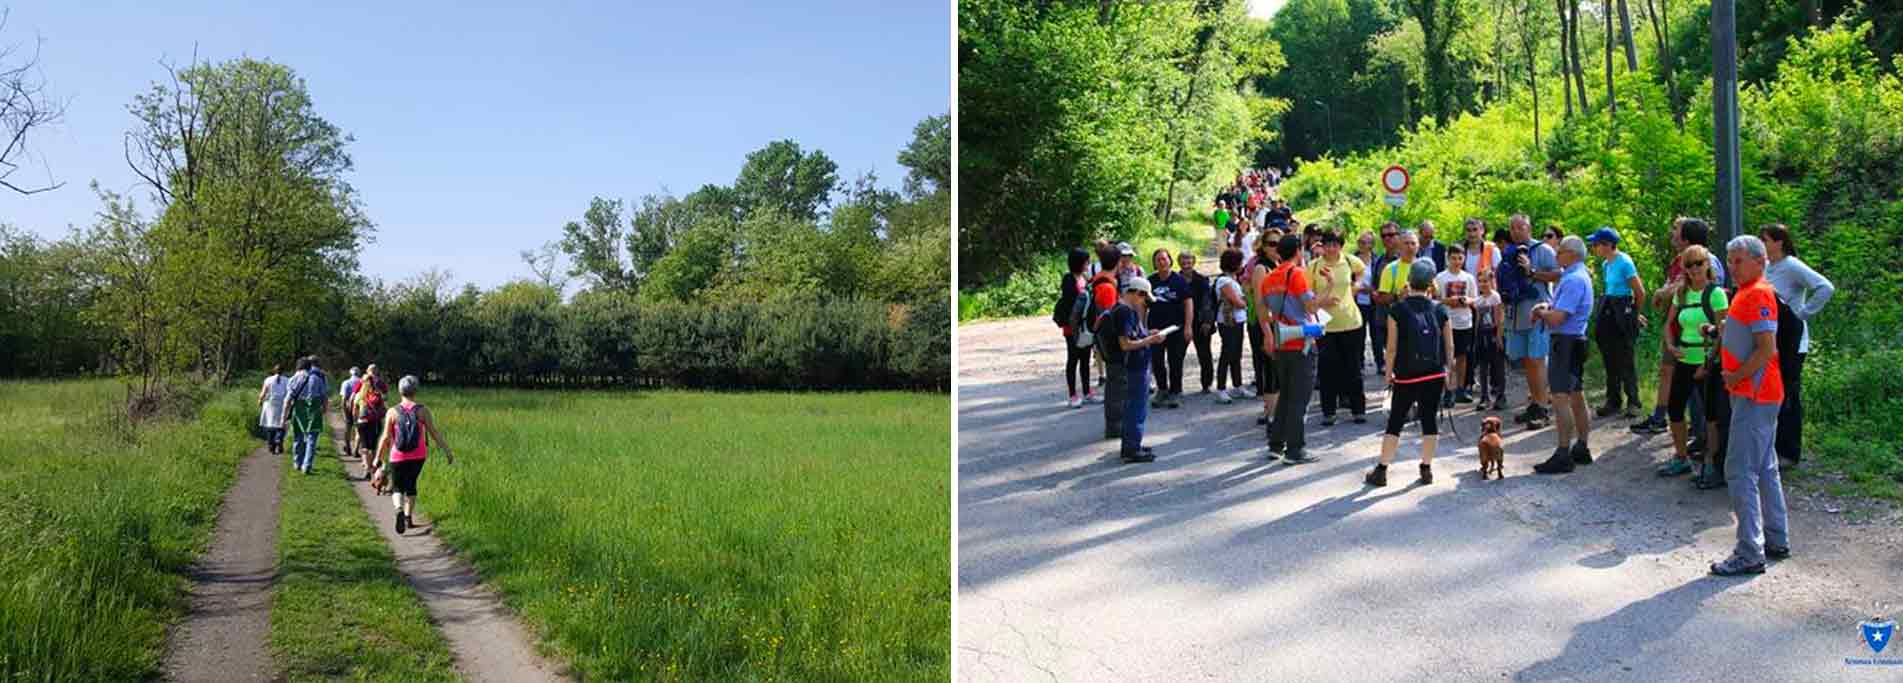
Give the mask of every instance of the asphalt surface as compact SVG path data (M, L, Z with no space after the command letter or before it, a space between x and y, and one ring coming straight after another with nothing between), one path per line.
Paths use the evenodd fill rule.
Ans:
M221 505L209 549L192 570L188 613L170 634L162 668L165 680L185 682L242 681L271 681L277 676L266 642L269 634L271 591L276 575L280 472L290 455L273 455L261 446L240 461L237 478Z
M1707 565L1730 552L1736 526L1722 491L1694 492L1683 478L1660 480L1652 469L1669 451L1668 436L1634 437L1620 420L1600 421L1592 437L1596 463L1570 475L1536 476L1530 469L1556 445L1551 430L1508 429L1505 480L1480 481L1475 447L1479 416L1458 408L1455 438L1444 420L1434 485L1416 486L1417 430L1409 426L1387 488L1365 488L1361 479L1378 454L1387 395L1370 391L1370 423L1321 428L1313 403L1307 420L1312 465L1270 463L1252 399L1225 406L1191 393L1180 410L1153 409L1146 441L1159 455L1154 464L1122 465L1114 441L1101 440L1101 406L1064 408L1061 340L1047 319L1021 319L959 326L957 668L960 681L1099 680L1588 680L1592 681L1903 680L1903 666L1856 667L1844 659L1874 656L1861 638L1858 622L1903 609L1903 550L1895 511L1885 506L1848 521L1839 501L1792 491L1794 556L1749 579L1708 577ZM1185 384L1195 391L1193 351ZM1523 383L1509 395L1523 405Z

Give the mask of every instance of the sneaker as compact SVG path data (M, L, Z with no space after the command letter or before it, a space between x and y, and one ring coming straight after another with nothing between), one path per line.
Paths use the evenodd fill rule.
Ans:
M1651 435L1663 433L1668 430L1668 426L1666 420L1661 417L1654 415L1631 425L1630 430L1635 433Z
M1234 399L1227 390L1219 390L1215 392L1215 400L1220 404L1232 404Z
M1356 414L1352 416L1351 421L1356 424L1366 424L1367 419L1365 414Z
M1529 404L1527 407L1513 417L1514 424L1526 424L1533 418L1538 408L1537 404Z
M1336 424L1336 417L1332 414L1328 414L1321 419L1320 424L1323 427L1330 427Z
M1084 397L1084 402L1092 404L1102 404L1104 399L1101 394L1095 393L1086 393Z
M1080 397L1073 395L1069 399L1067 404L1069 409L1078 409L1082 407L1083 403Z
M397 511L395 519L395 527L396 533L400 535L404 533L408 527L408 517L403 511Z
M1316 462L1316 458L1307 454L1304 449L1289 449L1282 459L1286 464L1306 464Z
M1534 466L1534 472L1541 474L1548 474L1569 473L1574 471L1575 464L1567 448L1561 447L1556 449L1553 455L1547 460Z
M1766 571L1764 562L1753 562L1734 556L1720 562L1713 563L1710 568L1711 574L1719 576L1733 576L1757 574L1762 574Z
M1589 448L1583 441L1576 441L1570 449L1570 456L1573 463L1579 465L1589 465L1593 462Z
M1622 417L1629 419L1636 419L1642 416L1644 413L1642 408L1636 404L1634 404L1623 410Z
M1433 476L1431 466L1427 464L1420 464L1419 469L1420 473L1418 483L1422 485L1431 485L1433 482Z
M1550 422L1551 416L1549 412L1542 406L1534 405L1531 414L1523 424L1529 429L1536 429L1545 427Z
M1475 397L1473 393L1466 389L1460 389L1455 392L1455 402L1464 404L1475 402Z
M1268 448L1270 452L1279 455L1286 455L1287 451L1287 447L1286 443L1280 442L1270 442Z
M1621 409L1608 404L1599 406L1594 409L1594 415L1598 418L1604 418L1611 417L1620 413Z
M1672 458L1657 468L1656 472L1657 476L1664 477L1675 477L1690 473L1693 468L1688 460L1677 458Z
M1699 475L1692 480L1693 487L1698 490L1709 490L1723 488L1727 486L1717 467L1709 464L1703 464Z
M1147 448L1134 452L1130 452L1126 451L1121 454L1121 460L1125 463L1147 463L1152 462L1156 459L1153 451Z
M1495 398L1492 408L1493 412L1499 412L1507 410L1507 404L1503 395Z
M1384 487L1387 485L1386 470L1386 465L1377 465L1368 473L1364 479L1364 483L1369 486L1378 487Z
M1791 551L1789 547L1785 546L1773 546L1767 545L1765 548L1766 557L1772 560L1779 560L1788 559L1791 555Z

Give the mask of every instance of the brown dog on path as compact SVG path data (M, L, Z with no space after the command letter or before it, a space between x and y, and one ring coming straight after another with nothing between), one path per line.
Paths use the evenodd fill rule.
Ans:
M1501 438L1502 422L1498 416L1489 416L1482 420L1478 449L1482 479L1487 481L1490 470L1496 478L1504 478L1503 471L1504 452Z

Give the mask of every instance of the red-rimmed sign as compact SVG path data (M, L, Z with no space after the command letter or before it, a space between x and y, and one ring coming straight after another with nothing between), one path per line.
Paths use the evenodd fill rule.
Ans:
M1392 165L1383 171L1381 175L1381 182L1385 190L1391 194L1403 194L1410 184L1411 178L1407 170L1399 165Z

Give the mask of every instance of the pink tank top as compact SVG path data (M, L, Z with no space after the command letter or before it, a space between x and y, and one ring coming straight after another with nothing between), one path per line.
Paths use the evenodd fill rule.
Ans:
M389 458L391 462L418 461L425 460L428 453L428 434L426 425L422 424L420 415L418 418L418 440L417 447L410 451L404 451L396 448L397 438L395 424L391 426L392 452ZM412 404L406 407L400 404L396 409L401 413L413 413L420 404ZM402 418L399 414L398 421Z

